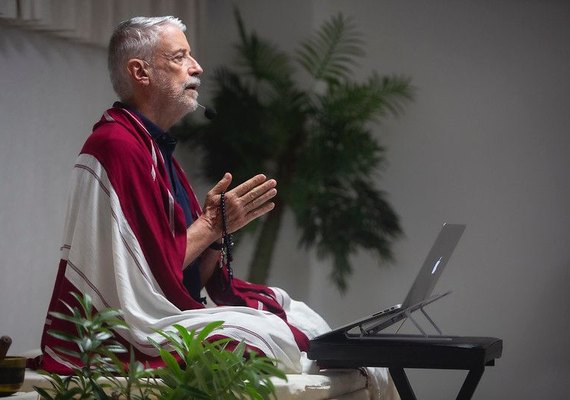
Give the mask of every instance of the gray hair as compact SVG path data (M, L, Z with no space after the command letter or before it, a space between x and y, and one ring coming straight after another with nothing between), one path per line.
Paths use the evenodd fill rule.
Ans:
M135 17L120 23L115 29L110 39L108 51L108 68L112 85L120 100L124 101L129 99L132 95L132 86L126 68L126 64L129 59L136 58L144 60L150 60L158 39L161 27L167 24L173 25L184 32L186 31L186 27L178 18L171 16L166 16L162 17Z

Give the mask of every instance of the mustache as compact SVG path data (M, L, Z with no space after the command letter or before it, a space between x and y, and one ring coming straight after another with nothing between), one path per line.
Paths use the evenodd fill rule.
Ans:
M190 77L186 82L184 86L185 89L194 88L192 89L197 89L200 87L201 83L200 79L197 77Z

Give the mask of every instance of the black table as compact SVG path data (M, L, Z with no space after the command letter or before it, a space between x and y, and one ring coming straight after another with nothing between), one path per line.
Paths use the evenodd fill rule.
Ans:
M482 376L486 366L494 365L496 359L502 356L502 339L490 337L435 336L392 334L380 334L362 337L357 335L337 334L312 339L307 358L315 360L321 368L387 367L390 373L402 400L417 400L405 372L404 368L469 370L457 397L457 400L467 400L471 398Z

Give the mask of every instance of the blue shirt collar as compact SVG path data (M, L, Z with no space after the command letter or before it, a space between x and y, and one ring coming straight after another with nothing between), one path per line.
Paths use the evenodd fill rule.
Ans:
M138 116L141 120L143 124L157 144L163 153L163 155L170 157L174 151L177 143L177 139L169 134L169 133L163 130L154 123L147 118L141 113L127 104L121 102L117 102L113 105L119 107L124 108L132 112Z

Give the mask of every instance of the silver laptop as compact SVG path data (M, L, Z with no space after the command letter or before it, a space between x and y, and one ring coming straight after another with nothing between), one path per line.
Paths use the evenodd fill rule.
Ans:
M451 224L445 223L436 239L403 302L392 306L368 316L342 326L314 339L317 339L342 332L347 334L356 328L362 333L373 333L385 328L406 317L407 312L412 312L450 293L446 292L441 294L432 295L435 286L443 272L466 227L464 224Z

